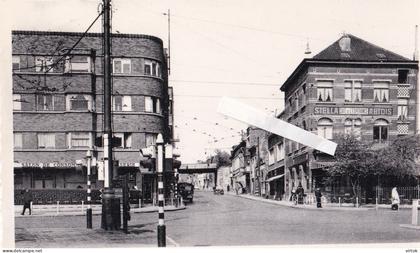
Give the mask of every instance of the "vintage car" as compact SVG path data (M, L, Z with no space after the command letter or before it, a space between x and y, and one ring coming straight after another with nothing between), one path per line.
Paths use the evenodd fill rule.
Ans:
M189 183L181 182L183 183L178 183L178 190L180 195L183 199L184 202L187 201L191 203L193 202L194 186L193 184Z

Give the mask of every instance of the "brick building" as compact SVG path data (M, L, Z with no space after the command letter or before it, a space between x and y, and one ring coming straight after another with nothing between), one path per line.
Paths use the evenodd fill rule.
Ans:
M281 116L283 120L331 140L340 133L353 133L363 140L386 144L397 136L416 133L416 118L418 62L411 60L379 47L352 35L343 35L341 38L312 58L304 59L280 88L285 94L285 110ZM285 140L285 192L288 198L293 187L301 183L306 192L311 192L320 181L322 177L322 168L329 165L331 157L289 140ZM327 187L324 191L332 190Z
M86 187L86 153L89 149L93 151L93 169L94 177L93 188L100 188L103 184L103 174L101 163L103 150L100 145L103 128L103 69L102 34L92 33L86 34L71 52L67 54L83 33L31 31L12 31L13 75L14 158L15 188L61 188L72 189ZM166 58L162 40L152 36L132 34L112 34L113 92L112 103L113 117L112 121L114 136L121 140L113 150L115 159L119 161L119 167L130 172L130 186L137 185L148 198L154 190L155 173L144 168L139 169L139 149L154 144L158 133L162 133L166 143L172 138L172 91L168 86Z

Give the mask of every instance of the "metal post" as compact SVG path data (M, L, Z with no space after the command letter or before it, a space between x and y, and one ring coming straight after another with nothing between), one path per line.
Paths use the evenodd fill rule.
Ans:
M86 212L87 218L87 228L90 229L92 228L92 218L91 199L91 155L92 157L90 149L88 150L86 154L87 162L87 206L88 204L87 210L87 214Z
M59 201L57 201L56 213L58 216L59 212Z
M128 221L129 211L128 207L129 207L128 197L129 193L128 188L128 177L129 177L128 173L124 175L123 180L123 229L125 233L128 233Z
M341 197L339 197L339 207L341 207Z
M111 81L111 27L110 20L111 0L103 0L103 35L104 75L104 136L104 163L105 177L102 209L102 218L101 227L106 230L118 230L120 221L118 220L120 209L115 203L115 193L112 187L113 171L112 140L112 131L111 96L112 92ZM114 208L118 208L118 210L113 210Z
M176 168L174 168L174 175L175 179L174 186L174 196L176 201L175 202L176 207L178 207L179 203L178 196L178 169Z
M164 196L163 173L163 164L164 160L163 151L163 139L162 134L158 134L156 142L157 146L157 164L158 186L158 224L157 231L158 247L166 247L166 228L164 222Z

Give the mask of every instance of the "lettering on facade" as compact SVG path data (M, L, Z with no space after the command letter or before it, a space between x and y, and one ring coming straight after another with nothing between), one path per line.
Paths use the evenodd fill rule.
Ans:
M64 168L71 167L75 167L76 165L75 163L67 162L69 163L64 163L54 162L50 163L46 162L35 163L29 162L24 162L20 165L22 165L22 167L32 167L36 168L51 167L57 167Z
M132 162L119 162L119 166L122 167L135 167L136 165L136 163Z
M384 116L392 116L393 112L392 108L376 108L356 107L315 107L314 110L314 114L317 115L360 115L379 116L383 115Z

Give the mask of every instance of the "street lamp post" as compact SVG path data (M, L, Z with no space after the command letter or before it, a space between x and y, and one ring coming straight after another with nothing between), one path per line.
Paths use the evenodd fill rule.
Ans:
M91 157L92 157L90 149L89 151L88 149L86 154L87 164L87 205L88 203L87 212L87 228L92 229L92 217L91 198Z

